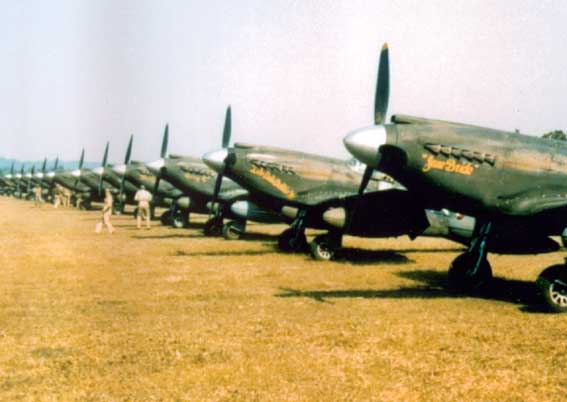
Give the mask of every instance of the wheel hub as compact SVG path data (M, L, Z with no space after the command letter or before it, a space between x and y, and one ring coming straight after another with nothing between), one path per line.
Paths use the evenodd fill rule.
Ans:
M551 299L557 304L563 307L567 307L567 285L561 281L556 280L550 285L549 290Z

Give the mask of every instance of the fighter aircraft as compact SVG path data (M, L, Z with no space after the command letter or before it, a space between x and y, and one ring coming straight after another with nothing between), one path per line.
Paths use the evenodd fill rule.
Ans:
M15 175L14 170L15 162L13 161L11 165L10 169L8 173L3 174L2 179L3 184L2 189L2 194L5 195L10 195L13 193L15 185L14 183L15 181Z
M340 246L344 234L367 237L389 237L407 235L413 238L418 234L429 236L442 236L468 245L475 219L450 212L429 210L425 213L413 200L413 196L400 185L377 171L371 178L369 192L357 197L364 166L353 160L348 161L278 148L237 143L233 148L226 148L206 154L203 159L210 167L231 178L249 191L249 198L256 206L282 214L292 226L283 232L278 239L279 247L285 251L303 251L306 247L305 227L329 230L327 234L316 236L310 245L311 254L316 260L331 260ZM557 244L547 242L536 246L547 249L557 248ZM426 219L427 231L415 224L422 219ZM378 207L381 213L369 212L368 206ZM350 219L349 211L354 209L360 211Z
M128 182L135 188L134 193L143 185L148 191L156 190L153 194L154 199L152 200L151 211L153 217L155 207L160 206L172 209L174 204L183 211L184 197L183 192L164 180L160 187L156 186L157 178L146 166L144 162L138 161L131 161L130 158L132 150L133 136L131 136L127 149L124 164L112 166L112 170L121 177L119 199L123 199L123 195ZM167 211L162 214L161 220L163 224L176 224L176 221L168 221L171 212Z
M354 131L344 138L345 146L353 155L368 166L365 177L369 177L375 168L392 176L411 192L417 204L425 208L446 208L475 216L477 220L469 248L452 262L449 269L449 280L454 287L465 290L478 289L492 278L492 270L487 258L487 248L499 232L514 232L534 241L548 236L561 234L567 225L567 185L564 178L567 168L567 145L563 142L464 124L399 115L393 115L390 125L385 123L388 102L389 80L388 48L385 44L381 52L375 100L375 114L374 125ZM547 304L552 311L567 312L567 269L564 263L544 269L536 282ZM365 187L367 181L362 181L361 188Z
M186 194L183 207L190 213L209 214L213 208L215 214L205 223L205 235L218 235L222 232L226 239L238 239L245 230L247 220L265 223L271 223L280 221L277 216L259 208L248 201L248 192L227 178L221 178L222 184L219 188L214 207L212 201L215 194L215 187L217 180L217 173L211 169L200 159L188 156L172 155L167 156L167 147L169 135L169 128L166 124L163 138L160 159L147 164L148 168L157 176L156 186L158 188L161 178L164 178ZM225 119L225 132L230 129L230 108ZM224 224L224 218L232 220ZM177 216L175 209L172 215Z

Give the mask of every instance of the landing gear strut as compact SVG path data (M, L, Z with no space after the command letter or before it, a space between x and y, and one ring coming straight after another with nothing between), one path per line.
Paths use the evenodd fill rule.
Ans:
M492 271L489 263L487 259L487 243L489 234L492 226L491 222L478 222L475 227L472 239L469 247L467 251L459 256L451 263L448 274L449 285L455 289L463 291L472 291L477 290L487 283L492 279Z
M236 240L240 238L246 227L246 221L231 221L223 226L222 231L223 237L228 240Z
M278 238L278 245L281 250L285 252L304 252L307 248L307 242L305 234L305 217L306 213L304 210L300 210L296 218L289 229L287 229L280 234Z
M328 233L328 234L316 236L310 244L311 255L315 260L326 261L332 260L335 256L336 250L342 246L342 235L339 233Z
M223 224L223 220L222 216L215 216L211 218L205 223L204 232L206 236L220 236L222 233Z

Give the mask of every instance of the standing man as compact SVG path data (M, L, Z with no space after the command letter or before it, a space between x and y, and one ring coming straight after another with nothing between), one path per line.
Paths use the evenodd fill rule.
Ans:
M137 228L140 229L142 219L146 219L146 226L148 230L150 227L150 203L152 200L152 194L146 190L144 185L141 185L139 190L135 193L135 200L138 204L137 219Z
M34 196L34 201L35 207L40 207L43 202L42 193L42 188L38 185L37 185L32 189Z
M112 234L114 231L113 225L111 223L110 219L111 219L113 203L113 198L110 189L106 188L105 191L105 195L103 208L102 213L102 222L97 223L95 231L97 233L101 233L103 224L107 227L109 233Z

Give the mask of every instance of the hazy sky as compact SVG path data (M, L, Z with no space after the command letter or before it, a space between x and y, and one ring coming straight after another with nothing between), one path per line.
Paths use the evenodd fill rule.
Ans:
M122 160L129 134L135 133L133 158L150 161L158 157L164 124L170 122L170 153L197 155L219 147L225 108L230 103L233 107L233 141L274 145L334 156L347 156L341 140L349 130L371 124L378 53L384 41L390 45L391 83L390 112L472 123L490 127L539 134L554 129L567 129L567 1L463 1L277 0L202 1L82 0L50 1L0 0L0 156L28 159L54 158L77 159L84 145L87 159L100 160L106 140L111 140L110 157L112 161Z

